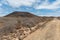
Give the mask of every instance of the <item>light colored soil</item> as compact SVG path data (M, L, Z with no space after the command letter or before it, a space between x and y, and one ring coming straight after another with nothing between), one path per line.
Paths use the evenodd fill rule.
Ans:
M41 29L36 30L36 31L25 38L22 40L60 40L60 20L56 19L53 20L47 23L43 29L39 28Z

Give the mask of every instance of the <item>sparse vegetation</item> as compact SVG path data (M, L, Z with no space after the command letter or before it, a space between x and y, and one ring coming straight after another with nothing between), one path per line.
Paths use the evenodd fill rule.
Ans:
M26 18L15 18L15 17L10 17L10 18L9 17L4 17L0 19L0 21L4 23L4 25L0 26L0 36L3 35L2 37L5 35L6 36L6 35L8 36L8 35L11 35L11 33L16 35L15 36L21 39L25 38L28 35L33 31L34 32L36 30L36 28L39 28L39 26L41 26L41 25L36 26L37 24L39 24L39 23L43 23L50 20L52 20L53 18L43 18L43 17L42 18L36 18L36 17L33 17L33 18L27 18L27 17ZM19 35L18 37L17 35ZM21 35L22 37L20 37ZM35 26L36 26L36 27ZM33 28L33 29L32 28ZM1 37L0 37L1 38Z
M39 17L35 15L28 13L25 14L24 12L22 13L17 12L13 12L13 14L10 14L4 17L1 17L0 20L1 25L0 26L0 39L2 40L6 39L7 40L14 40L12 39L22 40L30 34L41 27L42 27L43 24L48 22L54 19L54 17ZM17 15L17 13L18 13L18 14Z

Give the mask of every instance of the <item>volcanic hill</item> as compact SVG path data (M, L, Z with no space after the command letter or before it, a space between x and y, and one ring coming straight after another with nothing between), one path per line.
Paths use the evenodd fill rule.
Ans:
M20 12L16 11L14 12L13 12L5 16L6 17L36 17L34 16L38 17L37 16L32 14L28 12Z
M39 16L41 17L35 15L28 12L19 12L15 11L17 12L13 12L3 17L0 17L0 40L6 40L4 39L9 40L22 40L28 36L29 35L36 31L36 30L40 28L44 28L46 23L47 23L53 20L55 17L43 17Z

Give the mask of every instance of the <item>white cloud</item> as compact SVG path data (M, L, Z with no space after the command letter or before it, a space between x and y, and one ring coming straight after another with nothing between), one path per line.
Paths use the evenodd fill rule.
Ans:
M55 9L60 8L60 0L56 0L56 1L50 4L48 0L46 0L42 2L42 0L2 0L2 3L6 4L14 8L17 8L21 6L30 6L35 5L33 7L36 9ZM39 2L40 2L42 3L38 5ZM0 3L0 5L1 5L1 4Z
M45 2L37 6L34 7L37 9L55 9L60 8L60 0L57 0L51 4L49 4L48 0L45 0Z
M7 15L8 12L7 11L6 12L4 8L0 7L0 17Z
M56 9L58 12L57 12L55 13L58 13L59 12L59 14L60 12L60 9L59 10L59 11L58 11L58 9L60 6L60 0L57 0L50 4L48 0L43 1L41 0L2 0L0 3L0 16L4 15L2 14L6 15L4 13L6 12L5 9L1 8L2 4L4 6L3 4L10 6L14 8L17 8L21 6L29 6L29 7L33 5L33 6L36 10L39 9ZM40 3L42 4L37 4ZM27 9L28 11L28 8ZM20 9L19 8L19 10L20 10ZM50 14L49 13L49 15L50 15ZM53 15L54 15L54 14L53 13Z
M0 7L0 18L2 15L3 17L4 9Z
M10 6L15 7L19 7L23 5L26 6L30 6L36 1L34 0L6 0Z
M4 10L4 9L0 7L0 15Z
M1 2L0 5L1 6L2 6Z
M56 1L50 4L48 0L43 1L43 2L41 0L4 0L4 4L8 4L10 6L14 8L17 8L21 6L29 6L29 7L33 5L35 6L32 6L36 9L55 9L60 8L60 0L56 0ZM42 2L41 4L38 5L39 2Z

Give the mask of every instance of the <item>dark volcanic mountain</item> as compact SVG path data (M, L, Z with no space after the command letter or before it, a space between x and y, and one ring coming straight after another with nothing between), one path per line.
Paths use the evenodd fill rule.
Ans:
M35 17L37 15L34 15L28 12L16 12L18 11L11 13L5 16L6 17Z
M54 19L54 17L40 17L32 14L28 12L14 12L12 13L11 13L5 16L6 17L1 17L0 20L0 40L6 40L4 39L9 40L22 40L35 31L40 28L44 29L42 28L46 26L44 25Z

